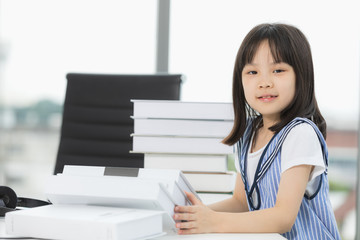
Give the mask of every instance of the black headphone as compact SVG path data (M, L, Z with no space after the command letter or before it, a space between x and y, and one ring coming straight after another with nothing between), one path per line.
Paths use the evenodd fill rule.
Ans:
M5 186L0 186L0 217L5 215L8 212L18 210L17 207L29 207L27 208L42 206L51 204L50 202L46 201L29 198L25 198L21 197L18 198L14 190L9 187Z

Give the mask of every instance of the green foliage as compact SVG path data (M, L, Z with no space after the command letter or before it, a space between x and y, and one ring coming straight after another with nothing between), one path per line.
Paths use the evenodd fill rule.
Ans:
M236 172L235 164L234 160L235 162L235 158L234 154L229 154L227 160L227 165L228 171L232 171Z
M334 181L329 181L329 190L332 191L342 191L347 192L351 191L351 186L349 186L349 185Z

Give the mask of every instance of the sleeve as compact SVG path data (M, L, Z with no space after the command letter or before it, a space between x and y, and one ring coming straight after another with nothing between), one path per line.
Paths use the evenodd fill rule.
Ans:
M306 123L303 123L296 126L290 131L288 135L284 141L282 148L281 157L281 165L282 173L288 169L295 166L302 165L310 165L315 166L309 178L309 182L313 180L324 172L326 168L324 163L322 150L320 142L316 133L312 126Z

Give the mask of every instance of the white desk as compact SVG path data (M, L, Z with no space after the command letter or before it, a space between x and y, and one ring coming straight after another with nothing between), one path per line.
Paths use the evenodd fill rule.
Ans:
M182 235L166 235L161 237L155 238L153 239L156 240L182 240L180 239L189 240L220 240L218 239L225 240L243 240L241 239L248 240L278 240L285 239L285 238L278 234L272 233L268 234L204 234ZM5 224L4 219L2 216L0 219L0 239L12 239L13 236L7 235L5 231ZM35 240L32 238L20 238L23 239L31 239Z
M181 235L166 235L162 237L153 239L156 240L183 240L181 239L188 240L261 240L282 240L287 239L278 234L274 233L260 234L241 234L225 233L223 234L214 233L210 234L203 234Z

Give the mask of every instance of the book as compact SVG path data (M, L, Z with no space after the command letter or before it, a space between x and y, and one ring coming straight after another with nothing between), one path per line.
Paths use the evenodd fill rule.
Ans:
M175 202L168 192L165 186L157 181L153 181L149 179L144 179L129 177L107 176L75 176L59 174L54 176L50 176L46 182L45 191L45 195L49 201L55 204L95 205L100 206L105 206L131 208L155 210L164 211L163 218L164 228L170 231L176 231L175 222L172 217L174 213Z
M73 240L85 239L88 240L96 240L100 239L107 240L132 239L147 239L157 237L165 234L162 227L162 212L158 211L98 206L76 205L49 205L45 206L32 208L7 213L5 219L5 226L7 234L46 239Z
M190 205L190 202L185 195L184 191L191 192L200 199L195 191L182 172L183 171L172 169L156 169L134 168L115 167L93 166L65 165L62 175L83 176L96 176L94 177L108 176L133 177L143 179L148 179L151 181L155 181L161 184L165 187L172 198L176 205Z
M145 153L184 153L207 154L229 154L233 153L233 147L221 143L222 138L198 137L180 137L176 136L172 137L168 136L160 136L142 135L138 135L132 134L133 140L133 148L132 152Z
M222 193L212 192L214 193L208 192L202 192L204 193L199 193L200 196L206 204L207 205L209 205L215 203L231 198L233 195L233 193L232 192L226 193Z
M168 180L175 181L178 185L183 191L191 192L200 200L201 200L199 196L197 194L195 190L190 183L186 178L182 171L174 169L153 169L147 168L149 169L142 168L139 172L139 177L145 179L161 179L161 181Z
M133 117L138 118L164 118L187 119L228 120L233 120L234 116L232 103L214 102L189 102L173 100L131 100L133 103Z
M231 131L233 126L233 121L229 120L205 120L183 119L164 119L142 118L134 118L134 134L139 135L159 135L182 136L190 136L211 137L225 138Z
M220 155L190 154L168 154L148 153L144 153L144 168L167 169L178 169L182 171L200 172L227 172L227 159L228 155Z
M235 182L236 176L235 172L219 173L214 173L204 172L200 173L196 172L185 172L184 174L193 187L197 192L211 192L228 193L233 192L235 186Z

